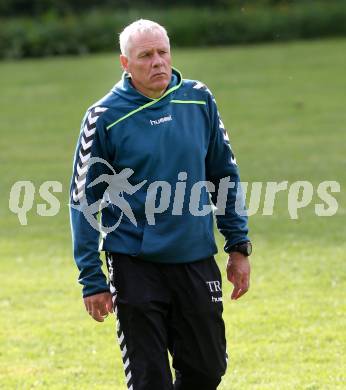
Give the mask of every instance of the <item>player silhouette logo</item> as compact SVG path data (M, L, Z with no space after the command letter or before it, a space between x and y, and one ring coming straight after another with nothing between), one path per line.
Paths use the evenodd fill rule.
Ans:
M91 157L88 163L88 171L91 166L97 163L101 163L106 165L111 170L112 174L102 174L88 184L87 188L91 188L102 183L108 184L102 199L100 199L89 205L86 198L85 190L79 204L77 205L72 204L71 207L80 211L81 211L91 226L100 232L107 234L115 230L120 224L124 215L137 227L137 221L129 203L124 197L124 193L132 195L140 189L148 180L144 180L136 185L131 184L128 179L135 172L130 168L124 168L120 173L116 173L113 167L104 159L96 157ZM110 206L115 206L121 211L118 219L113 226L103 226L97 219L97 213Z

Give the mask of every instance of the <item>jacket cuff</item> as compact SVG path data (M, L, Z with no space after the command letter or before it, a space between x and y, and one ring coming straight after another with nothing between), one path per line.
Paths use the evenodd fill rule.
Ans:
M83 298L84 298L95 295L106 292L110 292L110 290L107 286L107 288L103 290L94 290L96 291L88 290L84 290L84 287L83 290Z
M106 292L110 292L110 289L106 278L104 274L103 273L99 275L93 275L93 277L89 279L87 278L82 279L84 280L80 280L80 282L83 286L83 298L101 293Z

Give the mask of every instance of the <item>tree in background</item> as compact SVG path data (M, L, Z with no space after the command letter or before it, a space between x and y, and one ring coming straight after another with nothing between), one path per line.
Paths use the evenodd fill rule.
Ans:
M0 15L8 17L21 16L37 16L52 12L61 15L83 12L90 10L106 8L114 10L119 9L125 9L148 8L148 2L144 0L103 0L101 4L98 0L29 0L0 0ZM314 3L315 0L253 0L249 1L243 0L211 0L176 0L168 5L165 0L151 0L149 5L153 8L160 8L165 9L175 7L195 7L226 8L235 8L265 6L270 7L282 5L288 6L292 4L303 3ZM328 0L321 1L328 4Z

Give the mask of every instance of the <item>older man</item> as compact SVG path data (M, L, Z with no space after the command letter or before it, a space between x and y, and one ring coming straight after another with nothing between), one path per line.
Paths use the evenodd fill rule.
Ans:
M206 86L198 81L183 79L179 71L172 69L169 39L165 29L157 23L146 20L138 20L125 28L120 35L120 62L124 72L123 77L107 95L89 108L83 120L75 157L71 189L71 218L75 259L80 272L79 282L83 285L83 296L86 309L95 320L102 322L109 312L116 311L118 322L117 332L122 354L128 388L135 390L212 390L216 389L226 369L227 358L223 316L221 275L213 256L217 251L213 231L213 218L210 206L210 198L217 207L216 216L218 227L226 239L225 250L229 255L227 266L227 278L235 285L231 297L236 300L248 290L250 269L248 258L252 247L247 236L247 218L236 210L239 176L226 131L219 115L214 98ZM102 270L99 249L100 231L103 235L100 249L106 252L110 286ZM174 385L168 358L168 350L172 356L175 378ZM101 224L96 217L100 210Z

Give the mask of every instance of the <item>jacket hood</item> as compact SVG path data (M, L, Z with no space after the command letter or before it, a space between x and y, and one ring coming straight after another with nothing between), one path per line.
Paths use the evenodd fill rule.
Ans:
M170 83L165 93L160 97L156 99L151 98L141 94L138 90L134 88L131 82L131 76L126 72L123 73L122 78L112 89L111 92L116 94L127 100L133 104L139 106L148 105L148 107L155 104L155 108L165 104L169 101L174 97L174 92L181 86L182 82L182 76L180 72L176 69L172 67L172 75Z

